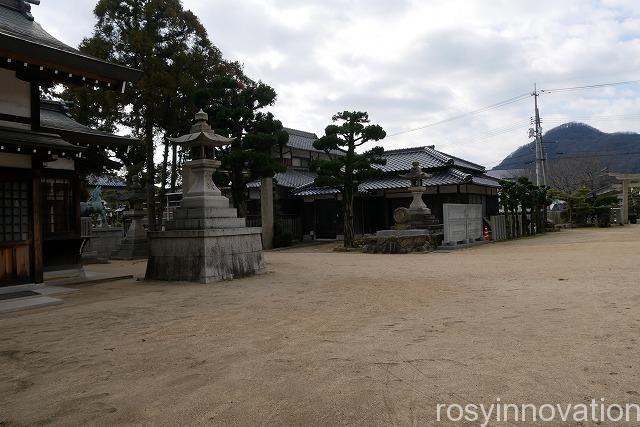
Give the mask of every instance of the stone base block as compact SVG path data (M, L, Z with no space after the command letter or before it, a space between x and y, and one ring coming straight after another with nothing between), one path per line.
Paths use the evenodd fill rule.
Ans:
M173 230L149 233L149 256L145 278L151 280L176 281L185 281L209 283L257 274L264 269L260 228L241 228L198 230Z
M201 193L193 193L191 192L187 195L185 195L181 202L181 207L186 208L229 208L229 199L221 195L217 196L206 196Z
M111 254L111 259L118 260L127 260L140 259L147 258L148 254L148 243L147 239L138 241L132 240L123 239L118 249Z
M230 228L246 227L246 222L245 218L241 218L229 217L225 218L215 217L217 218L189 219L176 219L171 223L167 224L167 229L174 230L200 230L207 229Z
M213 208L189 208L181 207L174 212L174 220L187 219L221 218L237 218L237 210L234 208L225 207Z
M437 245L435 238L426 230L384 230L384 232L378 232L375 237L366 238L363 247L363 252L368 253L376 253L401 254L415 252L429 252L434 250ZM394 233L384 233L390 231Z
M92 230L92 235L83 248L82 256L83 260L102 258L109 259L112 253L118 246L123 237L123 228L117 227L106 227L102 228L96 228Z

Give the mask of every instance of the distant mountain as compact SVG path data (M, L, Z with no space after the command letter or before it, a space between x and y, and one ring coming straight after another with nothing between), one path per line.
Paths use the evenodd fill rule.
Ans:
M586 124L572 122L555 127L544 134L543 139L547 156L550 161L557 159L596 159L611 171L622 172L640 173L640 134L629 132L606 133ZM499 170L506 169L526 169L534 167L535 161L535 146L533 142L517 149L504 159L495 169Z

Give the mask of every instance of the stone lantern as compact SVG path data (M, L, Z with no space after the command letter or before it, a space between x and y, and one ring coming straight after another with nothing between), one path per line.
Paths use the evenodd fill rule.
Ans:
M412 202L409 207L409 211L415 211L419 213L431 214L430 210L423 201L422 196L425 191L423 184L423 180L432 176L421 170L419 162L415 161L412 163L412 167L408 173L400 176L400 178L410 180L411 184L409 190L412 194L413 198Z
M188 134L169 140L182 146L189 154L190 160L183 165L183 197L180 207L174 212L174 221L167 224L165 231L150 232L149 259L145 278L158 280L181 281L192 281L207 283L255 274L264 268L260 228L246 227L245 218L237 218L237 210L231 207L229 201L214 184L212 176L221 163L215 157L215 149L232 143L233 139L216 134L207 122L208 115L200 110L195 117L195 123Z
M213 184L212 175L221 163L215 159L215 149L230 144L234 139L216 134L208 123L208 114L201 110L195 116L195 123L191 128L189 134L174 138L167 138L172 142L180 145L188 152L190 160L183 165L183 196L181 207L193 208L198 207L219 207L223 205L228 207L228 199L223 197L220 190Z
M121 199L129 203L129 210L124 213L124 218L132 221L127 229L125 237L121 241L120 245L112 255L111 259L118 259L127 260L147 257L148 251L148 246L147 233L143 224L143 219L145 215L143 208L143 203L146 199L146 193L141 187L139 178L135 175L131 186Z

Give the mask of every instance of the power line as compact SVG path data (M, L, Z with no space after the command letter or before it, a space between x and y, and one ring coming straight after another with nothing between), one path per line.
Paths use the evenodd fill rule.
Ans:
M446 123L475 115L496 109L517 102L530 96L530 93L526 93L514 97L480 109L464 113L444 119L439 121L414 128L403 131L398 132L387 136L387 138L393 137L404 134L432 127Z
M478 132L476 134L484 136L470 138L472 142L483 142L498 136L518 130L519 131L528 126L528 123L520 123L501 128L497 128L486 131ZM455 145L465 141L457 140L452 141L445 142L445 146Z
M387 135L387 138L391 138L397 136L440 125L464 118L469 117L503 107L522 100L536 94L527 92L485 107L475 110L457 115L438 121L424 125ZM634 84L640 83L640 80L631 80L629 81L625 81L588 85L578 86L547 89L543 89L539 90L539 93L553 94L554 93L593 89L615 86Z
M517 129L521 129L528 126L528 123L524 122L518 122L504 127L491 129L489 130L480 132L481 134L485 134L493 136L512 131Z
M632 80L628 81L616 82L608 83L579 86L561 88L547 89L543 89L539 91L542 93L546 93L550 94L553 93L570 91L590 89L595 89L604 87L625 85L634 84L640 83L640 80Z
M640 151L613 152L604 152L594 151L590 152L579 152L578 155L565 155L557 153L551 153L555 155L552 157L548 157L547 160L551 162L559 160L571 159L584 158L601 157L605 157L623 155L640 155ZM503 160L510 160L522 158L531 156L531 153L525 153L515 156L508 156ZM526 147L530 149L531 151L531 147Z

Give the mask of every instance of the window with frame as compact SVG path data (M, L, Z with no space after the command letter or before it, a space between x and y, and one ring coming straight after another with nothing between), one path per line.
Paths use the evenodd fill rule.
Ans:
M42 178L41 182L42 184L41 188L43 201L43 218L44 234L48 235L73 232L75 228L75 208L73 202L74 198L71 180L64 178Z
M25 241L30 240L30 212L29 191L28 182L24 181L19 181L3 180L0 184L0 242Z

